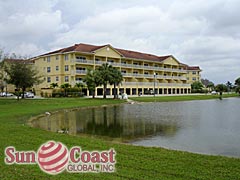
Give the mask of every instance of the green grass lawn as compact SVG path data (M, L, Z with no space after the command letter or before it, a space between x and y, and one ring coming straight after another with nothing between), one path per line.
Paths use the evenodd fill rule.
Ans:
M135 146L120 143L116 143L99 138L86 136L78 137L46 131L40 129L32 128L26 125L27 120L31 117L46 111L54 111L58 109L77 107L96 106L121 103L124 101L116 100L104 100L98 99L94 100L90 99L80 98L75 99L71 98L34 100L21 100L18 102L15 100L0 98L0 179L25 179L23 180L32 179L100 179L98 180L107 179L111 180L120 179L168 179L172 180L177 179L182 179L187 180L194 179L201 179L234 180L240 178L240 159L216 156L212 156L202 155L178 151L169 150L161 148L154 148ZM81 146L83 150L106 150L113 147L116 151L117 165L116 163L117 172L113 173L79 173L73 174L65 172L58 175L52 176L42 172L37 165L4 165L4 149L8 146L14 146L18 151L29 150L37 151L40 145L50 140L61 141L70 148L73 146Z
M157 96L155 97L152 95L141 97L132 97L129 99L135 100L133 101L148 102L162 102L179 101L183 101L196 100L200 100L215 99L219 98L219 95L208 95L202 94L204 95L187 95L165 96ZM233 97L237 97L239 95L234 93L235 94L223 94L223 98Z

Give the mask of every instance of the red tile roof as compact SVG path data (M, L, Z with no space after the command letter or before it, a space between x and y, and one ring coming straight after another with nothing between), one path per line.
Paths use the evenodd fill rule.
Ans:
M111 45L104 45L100 46L85 44L79 43L81 44L76 44L72 46L54 51L44 54L42 55L48 55L58 53L63 53L75 51L80 52L90 53L94 53L97 50L104 47L109 46L111 47ZM114 48L120 54L124 57L127 58L142 59L147 60L158 61L162 61L170 57L171 57L171 55L165 56L158 56L150 54L133 51L120 49Z
M196 70L201 71L201 70L199 66L189 66L185 64L181 63L181 65L183 65L185 70Z

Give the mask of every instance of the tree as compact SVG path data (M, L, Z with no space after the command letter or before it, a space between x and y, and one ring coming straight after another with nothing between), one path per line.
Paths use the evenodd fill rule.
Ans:
M235 80L235 85L240 86L240 77Z
M85 84L81 82L77 83L76 82L75 87L76 87L80 89L80 92L82 96L82 90L85 86Z
M222 99L222 93L227 91L227 86L224 84L219 84L217 85L216 86L216 91L220 92L220 97L218 98Z
M206 87L211 91L213 90L215 86L214 85L213 83L209 83Z
M66 84L62 84L61 87L63 90L64 88L64 95L66 98L67 94L67 89L68 89L72 86L68 83L64 83Z
M236 79L235 82L236 88L236 92L238 92L240 96L240 77Z
M112 86L113 83L114 87L114 98L115 100L117 96L115 95L117 95L116 86L118 85L123 81L123 77L121 73L117 68L113 67L111 70L111 77L110 81L109 81Z
M201 82L197 81L196 81L192 83L191 86L192 92L201 92L203 87L203 84Z
M83 80L83 82L85 82L89 91L91 92L93 98L95 98L95 88L97 87L96 76L96 71L95 71L91 69L87 69L87 73Z
M231 90L233 87L232 83L229 81L228 80L226 84L227 88L227 92L231 91Z
M5 85L5 83L4 80L5 82L3 69L3 64L4 63L0 62L0 88L1 92L3 92ZM0 51L0 57L1 55L1 49Z
M96 86L100 86L103 85L103 98L106 99L106 94L107 84L109 84L111 82L112 78L112 68L114 68L110 65L106 63L107 64L101 64L103 65L99 67L95 72L96 72L95 76Z
M35 84L38 84L42 82L43 81L42 76L40 76L38 71L29 63L30 62L26 60L24 61L9 62L4 62L4 70L7 74L6 82L10 84L14 84L16 88L19 93L20 91L21 88L22 92L22 98L24 98L24 93L26 89L31 87ZM19 94L18 92L18 101L19 99Z
M50 86L51 88L55 88L58 87L58 83L51 83Z
M207 79L201 79L201 83L206 87L207 87L211 84L215 84L213 82Z

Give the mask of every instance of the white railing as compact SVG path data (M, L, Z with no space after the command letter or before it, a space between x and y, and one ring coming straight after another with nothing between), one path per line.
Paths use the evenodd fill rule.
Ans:
M139 65L131 64L118 63L114 62L99 61L95 61L95 64L102 64L107 63L112 65L113 66L118 66L130 68L136 68L152 70L160 71L171 72L185 73L188 71L181 69L176 69L160 67L150 66ZM94 64L94 60L91 60L75 59L75 62L79 63L88 64L92 64L92 65Z
M150 78L154 78L154 74L153 76L153 74L144 74L128 73L122 73L122 74L125 78L126 76L130 77L128 76L133 77L141 77ZM182 80L186 80L186 78L181 76L168 76L160 75L156 75L155 79L156 78L157 79L173 79Z
M94 61L92 60L87 60L79 59L74 60L79 63L90 64L94 64Z
M79 74L86 74L88 72L85 70L76 70L76 73Z
M115 66L121 66L121 64L120 63L110 62L106 62L110 65Z
M168 86L175 87L188 87L192 86L190 84L176 83L163 83L155 82L155 86L158 87L170 87ZM122 85L131 86L154 86L154 82L123 82Z

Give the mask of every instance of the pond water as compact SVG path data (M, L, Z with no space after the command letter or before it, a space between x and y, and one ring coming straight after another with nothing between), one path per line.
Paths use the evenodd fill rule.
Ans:
M32 121L32 126L37 127L56 132L65 132L76 135L81 134L88 134L104 136L125 141L130 141L131 144L146 146L155 146L206 154L222 155L229 156L240 157L240 113L239 108L240 102L240 98L227 98L229 99L177 102L153 103L127 104L115 106L82 109L73 111L66 110L47 116L42 117L36 120Z

